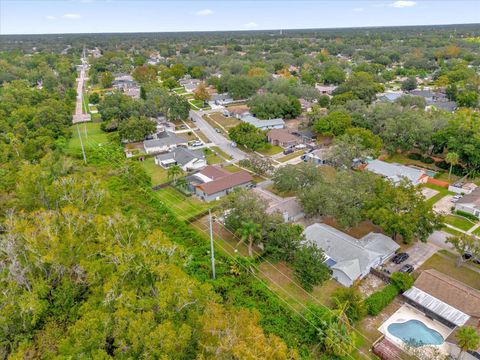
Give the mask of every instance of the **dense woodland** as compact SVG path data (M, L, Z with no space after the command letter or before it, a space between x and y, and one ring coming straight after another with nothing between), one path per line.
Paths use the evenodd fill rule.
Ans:
M162 115L174 122L188 117L189 105L185 99L169 91L187 74L237 99L244 99L258 118L296 118L301 112L298 98L317 102L305 119L305 126L333 139L332 162L338 170L332 179L313 166L283 167L272 175L277 190L297 195L308 216L333 216L347 229L369 218L395 238L423 241L441 221L425 205L418 191L408 186L395 187L370 174L350 171L353 159L388 153L409 152L436 159L438 165L458 175L480 175L480 122L479 107L480 27L476 25L324 30L275 31L183 34L117 34L42 36L0 36L0 358L25 359L33 358L292 359L303 358L348 359L360 339L351 327L368 313L376 316L379 300L363 301L353 289L335 293L338 306L331 311L315 304L302 311L294 310L251 273L262 257L289 262L303 287L308 290L330 277L322 253L303 245L302 227L284 224L277 217L265 215L266 205L246 192L235 193L221 204L222 209L234 209L226 219L226 226L247 242L265 244L265 252L259 256L231 258L221 253L217 256L217 280L211 280L209 246L204 237L175 216L169 207L151 192L151 181L137 162L125 159L121 142L141 140L154 129L148 118ZM68 152L75 97L76 66L84 48L100 48L103 56L90 59L90 84L108 89L115 73L131 73L143 89L138 101L116 92L89 101L97 103L103 131L108 132L109 143L98 149L87 149L89 164L83 165L80 154ZM459 106L453 114L439 110L425 111L424 99L407 95L391 103L373 102L396 77L406 77L401 86L405 89L417 88L416 78L427 79L430 86L441 89ZM230 131L231 138L251 149L262 148L266 135L243 124ZM315 88L315 83L339 85L330 99ZM409 279L401 278L384 291L395 296ZM146 63L153 52L161 59L155 66Z

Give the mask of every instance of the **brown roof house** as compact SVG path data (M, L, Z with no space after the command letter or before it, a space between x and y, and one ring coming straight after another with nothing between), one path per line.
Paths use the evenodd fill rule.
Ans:
M202 170L186 178L189 180L191 190L201 199L208 202L219 199L221 197L227 195L236 188L245 187L250 187L253 179L249 172L242 170L238 172L232 173L215 166L207 166Z
M480 291L473 288L433 269L429 269L422 272L411 289L407 290L403 295L411 305L425 313L428 317L438 321L453 329L464 326L470 326L476 328L480 334ZM456 345L456 331L453 331L445 341L449 344L450 351L452 355L458 354L458 348ZM477 350L465 355L464 359L480 359L480 349L475 349Z
M286 129L271 129L267 134L267 139L270 144L278 146L285 147L295 146L303 143L303 141L300 137L295 135L291 133Z

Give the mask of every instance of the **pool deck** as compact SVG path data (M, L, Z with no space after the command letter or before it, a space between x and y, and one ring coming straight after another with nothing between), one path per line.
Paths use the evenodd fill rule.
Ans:
M428 318L420 311L407 304L404 304L377 329L390 341L403 349L405 348L405 344L402 340L391 334L388 330L388 326L393 323L402 323L411 320L418 320L422 322L430 328L435 330L441 334L444 339L447 339L449 335L454 331L451 329L439 322ZM449 345L445 342L441 345L436 346L430 345L427 347L435 347L443 353L448 354L449 352Z

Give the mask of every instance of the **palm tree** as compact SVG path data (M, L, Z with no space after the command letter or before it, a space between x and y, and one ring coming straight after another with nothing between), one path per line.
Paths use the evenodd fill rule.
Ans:
M477 332L473 327L466 326L459 329L456 336L458 344L460 351L458 358L460 360L463 355L465 351L471 350L475 350L479 348L480 342L480 336Z
M242 222L241 227L237 231L238 236L239 234L240 240L236 246L243 242L248 241L248 255L253 257L253 246L255 239L260 238L261 234L261 229L260 225L252 221L245 221L247 222Z
M180 189L187 190L188 188L188 182L186 178L184 177L182 177L178 179L177 183L177 187L182 188Z
M182 174L182 170L180 166L175 164L175 165L170 166L167 171L169 180L170 179L173 179L174 186L175 185L177 180L178 176Z
M447 154L445 158L445 162L451 165L450 166L449 172L448 179L449 181L450 179L453 166L457 165L459 162L459 157L458 153L452 152L447 153Z

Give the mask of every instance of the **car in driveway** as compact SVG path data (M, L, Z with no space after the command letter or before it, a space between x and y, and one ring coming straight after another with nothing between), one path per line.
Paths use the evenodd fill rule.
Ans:
M409 264L406 264L402 266L399 270L399 272L406 273L408 274L413 272L414 271L414 267L413 266Z
M409 254L402 252L404 253L399 253L395 255L392 259L392 262L396 264L399 264L405 261L409 258Z
M286 155L290 154L294 152L294 148L290 148L292 147L285 149L283 152L284 155Z

